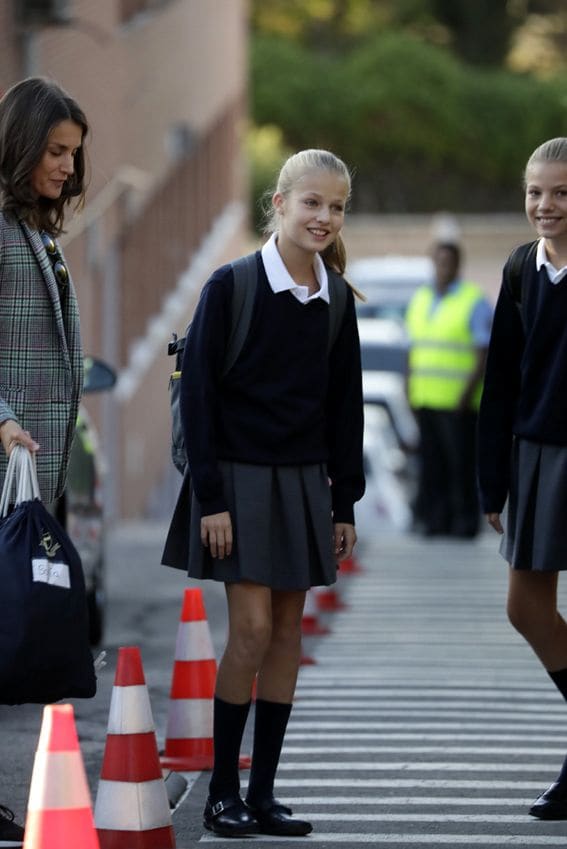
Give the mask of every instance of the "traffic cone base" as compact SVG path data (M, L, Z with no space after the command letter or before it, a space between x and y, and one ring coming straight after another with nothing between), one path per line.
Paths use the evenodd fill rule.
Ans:
M106 832L99 829L100 849L170 849L175 846L175 841L172 827L157 829L153 829L146 831L118 831L114 830Z
M193 740L184 738L178 740L172 739L168 740L167 754L163 754L160 759L162 767L180 771L196 771L212 769L214 758L213 743L212 739L197 739Z
M214 749L212 740L192 740L188 752L186 740L178 740L170 743L168 756L162 755L161 760L162 767L174 770L191 772L212 770L214 763ZM250 755L243 754L239 755L239 769L250 769L252 760Z

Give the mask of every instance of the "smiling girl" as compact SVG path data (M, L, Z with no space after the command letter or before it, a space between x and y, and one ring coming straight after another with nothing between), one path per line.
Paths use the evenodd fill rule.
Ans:
M500 550L509 564L508 614L512 624L527 640L562 695L567 701L567 624L557 609L558 574L567 567L567 138L555 138L540 145L529 158L525 173L525 211L538 237L537 248L527 256L523 269L520 304L505 273L495 313L479 420L479 473L482 503L489 523L499 534L505 533L499 516L508 497L506 530ZM567 819L567 758L557 779L533 804L529 813L542 819Z
M306 150L291 157L283 166L272 199L268 227L271 237L256 255L258 281L249 332L236 364L223 377L222 366L229 336L233 277L230 265L217 269L204 288L186 341L181 389L181 406L192 487L188 575L225 582L230 633L217 678L214 712L214 766L204 816L204 827L226 836L254 833L301 836L311 831L311 823L293 818L290 809L273 799L274 779L293 699L300 657L302 616L306 590L315 585L331 585L336 579L338 562L351 554L356 539L353 506L364 492L362 461L362 401L360 355L353 294L341 276L333 281L343 289L345 307L336 337L329 351L330 300L337 291L328 278L344 273L345 253L340 234L350 191L350 174L342 161L325 150ZM239 796L238 756L255 677L257 681L253 759L246 803ZM188 518L180 533L187 534Z

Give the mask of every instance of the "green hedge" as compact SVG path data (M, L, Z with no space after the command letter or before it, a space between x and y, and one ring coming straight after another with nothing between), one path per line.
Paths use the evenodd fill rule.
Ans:
M271 36L255 35L251 53L251 92L253 121L259 125L268 124L280 126L285 144L293 150L314 146L329 147L343 157L356 173L354 208L375 211L428 211L443 207L458 210L518 211L522 173L527 157L540 142L552 136L567 135L567 102L565 80L546 82L531 77L500 71L488 71L466 66L447 51L401 32L386 32L342 55L333 56L306 50L293 41Z

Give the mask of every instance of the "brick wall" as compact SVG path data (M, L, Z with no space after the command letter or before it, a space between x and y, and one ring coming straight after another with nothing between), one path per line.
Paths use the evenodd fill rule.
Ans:
M142 515L164 473L168 459L169 415L166 390L160 395L160 381L151 382L152 373L167 374L164 349L145 345L169 295L223 210L244 198L245 187L240 138L245 121L246 100L247 0L70 0L71 24L21 34L15 25L13 0L0 3L0 91L27 75L39 74L56 79L81 103L93 130L88 145L91 172L87 206L82 214L70 221L63 243L79 296L85 349L108 360L122 373L132 376L137 389L124 396L84 401L97 422L108 457L107 501L111 515ZM155 362L143 361L141 379L133 352L152 349ZM212 268L226 258L227 245L219 243L208 259ZM244 226L230 234L230 252L237 253L244 237Z

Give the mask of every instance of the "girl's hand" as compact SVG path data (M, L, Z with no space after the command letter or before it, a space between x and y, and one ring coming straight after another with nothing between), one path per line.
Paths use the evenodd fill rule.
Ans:
M334 526L334 550L337 557L337 561L340 562L350 557L357 539L354 525L346 523L336 523Z
M221 513L205 516L201 518L201 538L202 544L210 549L211 556L215 558L223 559L230 556L232 552L233 540L230 512L226 511Z
M504 532L504 530L500 520L500 513L489 513L485 515L488 523L498 534L502 535Z
M23 430L19 424L13 420L7 419L0 424L0 438L5 452L8 456L15 444L20 444L34 453L39 450L39 444L33 440L29 432Z

